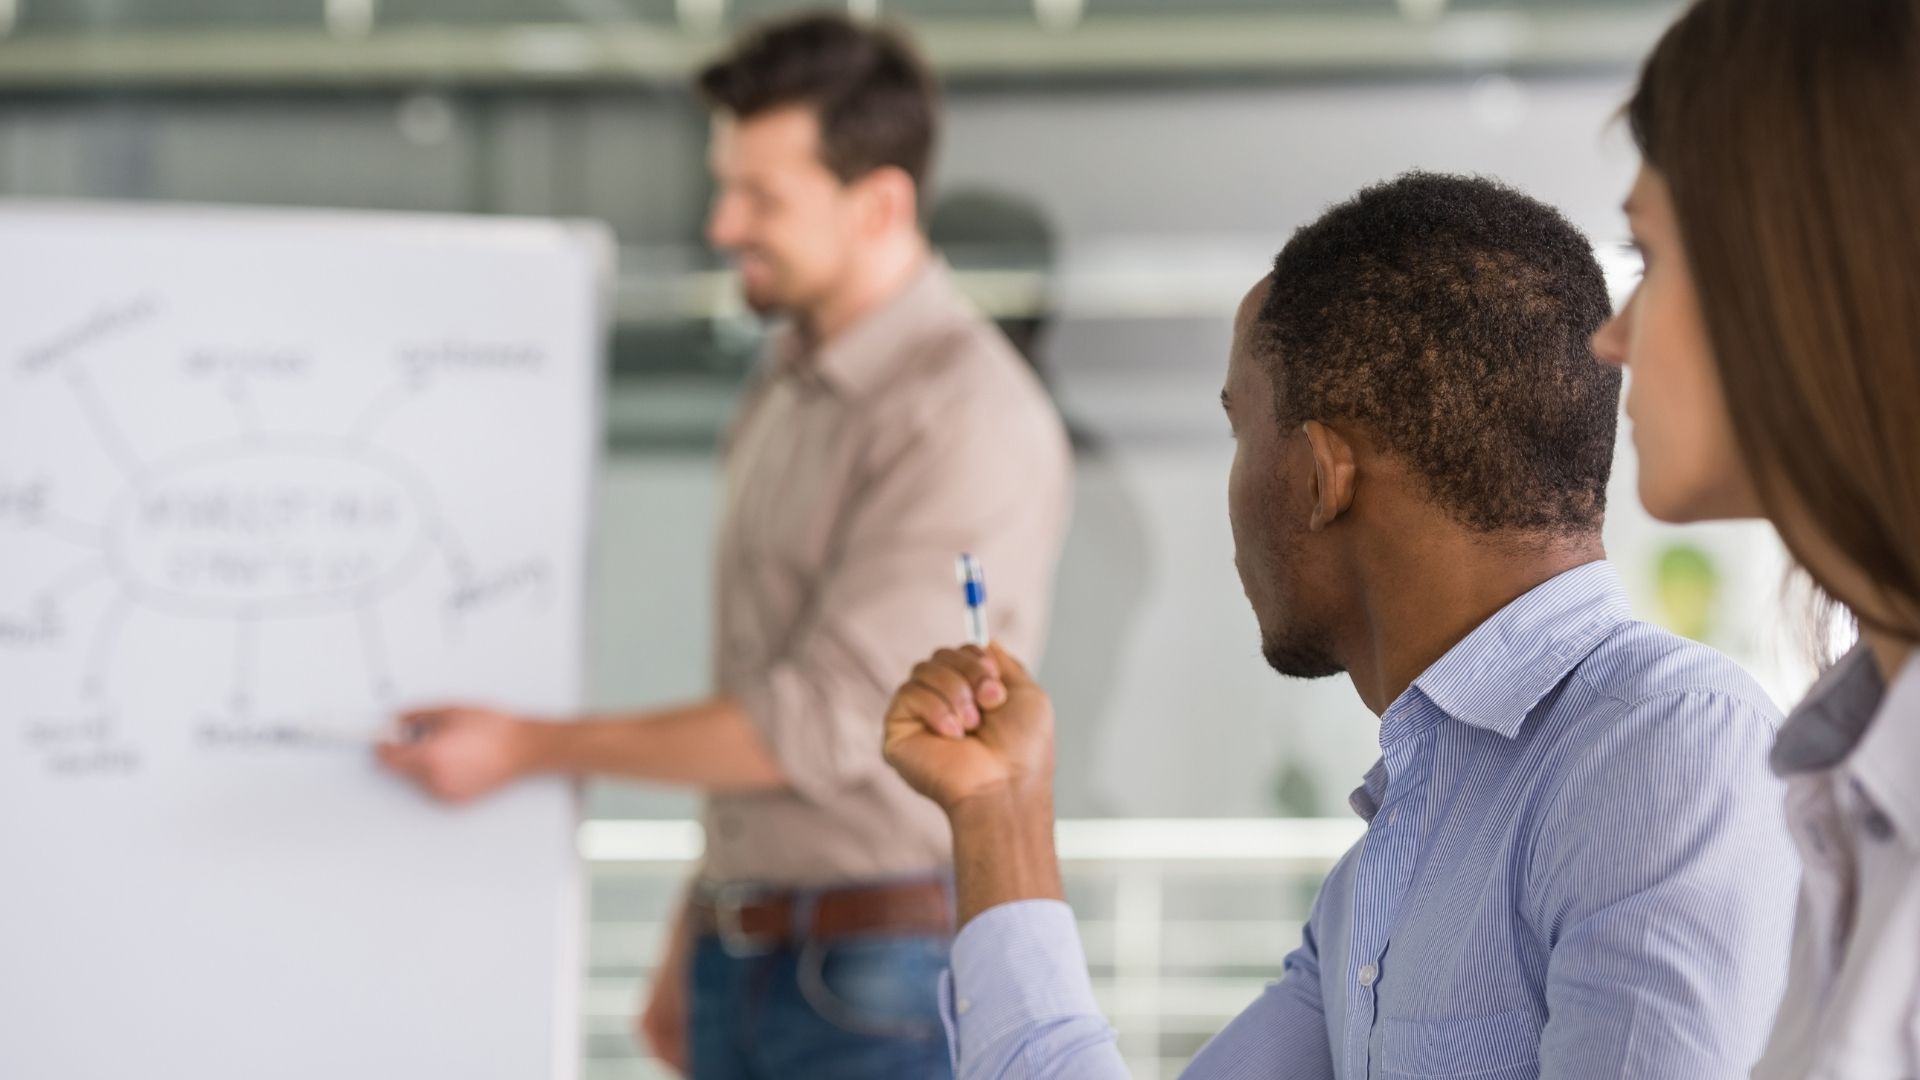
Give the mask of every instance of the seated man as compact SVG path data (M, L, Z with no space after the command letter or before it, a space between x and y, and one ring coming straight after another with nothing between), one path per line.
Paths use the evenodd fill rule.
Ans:
M1382 757L1350 799L1368 831L1329 874L1283 975L1196 1057L1188 1076L1208 1078L1742 1078L1758 1053L1782 985L1797 868L1766 759L1777 714L1757 685L1718 653L1634 620L1600 540L1620 381L1588 351L1610 305L1587 240L1555 211L1492 181L1414 174L1368 189L1298 232L1240 306L1222 399L1238 444L1227 491L1238 568L1273 668L1299 679L1346 674L1381 722ZM997 647L945 651L918 667L889 710L885 751L895 768L946 811L954 832L961 922L945 990L956 1063L962 1077L1122 1077L1128 1075L1093 1001L1051 842L1052 707L1018 662Z

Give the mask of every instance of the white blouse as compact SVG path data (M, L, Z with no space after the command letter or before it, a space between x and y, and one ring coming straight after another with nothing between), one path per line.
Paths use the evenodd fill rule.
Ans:
M1890 686L1884 685L1870 652L1863 645L1828 672L1783 727L1772 758L1775 770L1788 779L1787 816L1805 864L1788 982L1768 1048L1754 1072L1755 1080L1920 1080L1920 652L1911 657Z

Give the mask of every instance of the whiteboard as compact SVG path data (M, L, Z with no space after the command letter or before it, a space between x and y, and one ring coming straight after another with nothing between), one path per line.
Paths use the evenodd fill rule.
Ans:
M467 809L445 810L375 768L369 741L396 707L457 697L557 715L579 706L586 540L599 414L607 237L597 229L546 222L360 214L0 203L0 776L0 1077L40 1080L573 1077L577 1071L582 895L574 849L575 795L561 780L528 783Z

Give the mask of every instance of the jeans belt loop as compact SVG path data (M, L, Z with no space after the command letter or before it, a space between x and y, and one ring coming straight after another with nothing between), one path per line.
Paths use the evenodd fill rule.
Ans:
M724 883L714 888L711 900L715 915L715 931L724 951L734 959L747 959L766 955L774 951L775 946L773 940L748 934L743 926L742 909L763 894L763 890L749 883Z

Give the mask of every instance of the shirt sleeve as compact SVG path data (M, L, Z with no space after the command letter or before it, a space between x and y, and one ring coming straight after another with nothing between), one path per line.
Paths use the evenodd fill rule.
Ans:
M954 940L950 970L942 980L942 1003L957 1080L1128 1080L1130 1075L1115 1045L1115 1033L1100 1013L1093 996L1084 955L1071 909L1059 901L1021 901L993 907L970 922Z
M1660 695L1632 707L1573 770L1541 817L1530 868L1529 915L1549 947L1540 1075L1548 1080L1647 1080L1683 1076L1705 1080L1745 1078L1761 1049L1783 985L1798 871L1783 817L1781 788L1764 766L1774 727L1769 711L1724 692L1693 691Z
M1070 907L1057 901L1021 901L992 908L964 927L954 944L950 969L942 984L942 1007L958 1080L1125 1080L1130 1074L1116 1047L1114 1031L1100 1014L1091 989L1084 955ZM1202 1049L1184 1074L1190 1080L1333 1080L1335 1075L1321 996L1316 942L1311 918L1300 946L1286 960L1284 974Z
M1071 462L1062 424L1037 383L985 377L966 362L983 358L962 354L942 378L915 384L911 402L875 404L870 452L837 522L833 564L817 586L794 637L758 679L735 692L795 792L819 803L883 770L880 730L886 703L914 666L938 649L964 642L964 606L953 568L962 551L978 555L987 574L988 612L993 635L1035 663L1044 635L1055 567L1069 511Z

